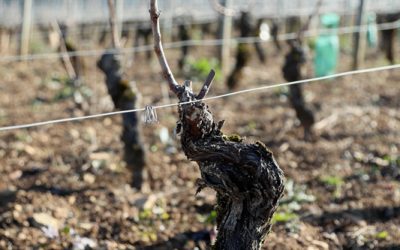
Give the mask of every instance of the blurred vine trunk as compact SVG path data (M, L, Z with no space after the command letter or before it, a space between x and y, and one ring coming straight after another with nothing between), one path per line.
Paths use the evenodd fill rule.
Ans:
M65 24L59 24L55 22L54 24L54 28L57 32L59 36L59 41L60 41L58 50L61 54L61 61L68 75L69 79L69 84L71 84L73 89L73 98L76 105L78 109L83 110L89 110L90 105L84 98L84 96L81 91L84 66L82 58L75 54L78 50L72 42L68 37L68 26Z
M381 31L382 38L380 48L384 51L386 59L393 65L394 64L396 59L395 56L395 43L397 31L397 28L392 28L390 29L386 29ZM378 16L378 23L382 23L395 22L399 20L400 18L400 12L396 13L390 14L383 14Z
M277 53L281 52L281 46L278 35L279 35L280 26L279 21L273 19L271 27L271 31L270 32L273 39L273 42L277 52L276 54L279 54Z
M307 106L303 95L302 86L298 84L294 84L289 86L289 100L292 106L296 113L296 117L299 119L304 130L304 140L310 140L312 136L312 127L315 122L314 114ZM291 82L302 80L302 74L301 72L303 64L306 62L306 58L305 53L300 43L296 40L291 40L293 41L289 41L290 50L285 57L285 61L282 70L283 75L286 81Z
M235 89L240 83L243 77L243 68L247 65L251 58L251 53L250 49L249 44L245 43L239 43L236 53L236 62L235 66L232 71L228 77L226 84L229 89ZM251 16L249 12L242 11L240 19L238 24L240 31L240 37L243 38L248 37L253 34L253 29L252 20Z
M149 46L150 44L151 36L152 32L151 27L148 23L143 22L137 24L135 37L134 42L134 48L139 47L140 41L142 38L144 46ZM149 62L151 60L152 54L153 53L151 49L148 49L146 52L146 58Z
M188 20L184 19L183 19L179 25L179 31L178 33L179 41L185 41L190 40L190 24L188 24ZM185 63L187 63L187 59L189 50L189 46L185 45L184 44L181 48L181 54L179 59L178 64L180 70L183 71Z
M139 119L137 113L133 112L122 114L123 126L123 131L121 137L124 144L124 159L128 167L132 173L132 181L131 183L132 187L139 189L142 187L144 176L144 168L146 164L146 156L144 147L140 135ZM106 77L106 83L109 95L111 96L115 109L120 110L130 110L136 108L137 94L131 87L126 79L123 79L120 61L113 53L105 53L98 62L97 65L104 73Z

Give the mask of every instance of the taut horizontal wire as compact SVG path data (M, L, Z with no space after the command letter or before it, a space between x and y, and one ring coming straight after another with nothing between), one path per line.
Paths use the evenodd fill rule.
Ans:
M190 40L167 43L163 44L164 49L170 49L179 48L185 46L217 46L226 43L259 43L270 42L271 40L264 41L258 37L240 37L226 40L221 39L203 40ZM118 50L109 49L105 51L104 49L92 50L84 50L65 53L69 56L99 56L105 53L112 54L130 54L138 52L143 52L153 50L153 44L120 49ZM57 59L63 56L63 53L44 53L40 54L18 55L4 56L0 57L0 62L11 62L23 60ZM313 37L316 33L333 32L338 35L359 32L364 32L368 30L368 25L363 25L359 26L351 26L338 28L333 30L325 29L309 30L304 33L304 37ZM376 25L377 30L385 30L395 28L400 28L400 21L392 22ZM283 41L296 38L298 34L296 33L287 33L278 35L278 40Z
M276 84L252 88L228 93L211 97L208 97L201 100L192 101L188 102L174 103L156 106L153 106L153 109L158 109L193 103L197 102L217 99L251 92L264 90L279 87L288 86L292 85L297 84L309 83L333 78L359 74L366 73L388 70L400 68L400 64L395 64L397 65L393 65L357 70L344 72L326 76L313 78L290 82ZM73 121L77 121L121 114L135 112L145 111L145 107L136 109L110 112L92 115L76 117L59 119L40 122L25 124L0 127L0 132L3 131L28 128L41 126L46 125L69 122Z

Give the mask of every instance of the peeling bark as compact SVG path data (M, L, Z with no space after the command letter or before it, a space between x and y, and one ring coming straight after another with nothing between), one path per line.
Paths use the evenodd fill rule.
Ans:
M201 178L198 182L200 191L202 187L209 187L217 191L217 210L218 216L217 220L218 234L214 249L259 249L271 227L271 218L276 209L284 188L283 173L276 162L271 152L260 142L250 144L243 142L240 138L224 136L221 130L223 122L216 123L206 104L199 102L181 105L179 111L178 132L181 132L181 142L183 150L189 159L198 163L201 173ZM179 96L180 102L197 100L189 88L185 88Z

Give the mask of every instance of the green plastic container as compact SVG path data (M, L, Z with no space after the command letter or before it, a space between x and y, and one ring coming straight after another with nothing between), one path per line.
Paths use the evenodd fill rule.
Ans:
M367 37L367 42L369 47L372 48L376 48L378 43L378 34L376 22L376 16L374 13L370 13L368 16L368 20Z
M336 68L338 59L339 51L339 39L336 33L336 29L338 26L340 18L337 14L324 14L321 19L321 24L327 31L320 34L316 41L315 46L315 52L314 65L315 75L318 77L330 75L335 73Z

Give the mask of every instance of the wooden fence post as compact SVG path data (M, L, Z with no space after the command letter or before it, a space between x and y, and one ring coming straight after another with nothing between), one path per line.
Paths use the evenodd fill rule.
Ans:
M220 21L220 37L223 41L220 52L220 61L222 68L222 73L224 80L230 69L230 50L231 42L230 42L232 30L232 16L230 15L225 14L221 14ZM223 4L226 9L230 9L232 4L232 0L223 0L222 4Z
M20 45L20 55L27 55L29 51L30 34L31 30L31 23L32 15L31 17L32 11L32 0L25 0L23 6L23 16L22 31Z
M116 0L116 8L115 12L117 23L117 29L118 37L120 38L122 37L123 23L124 18L123 16L124 4L124 0Z

